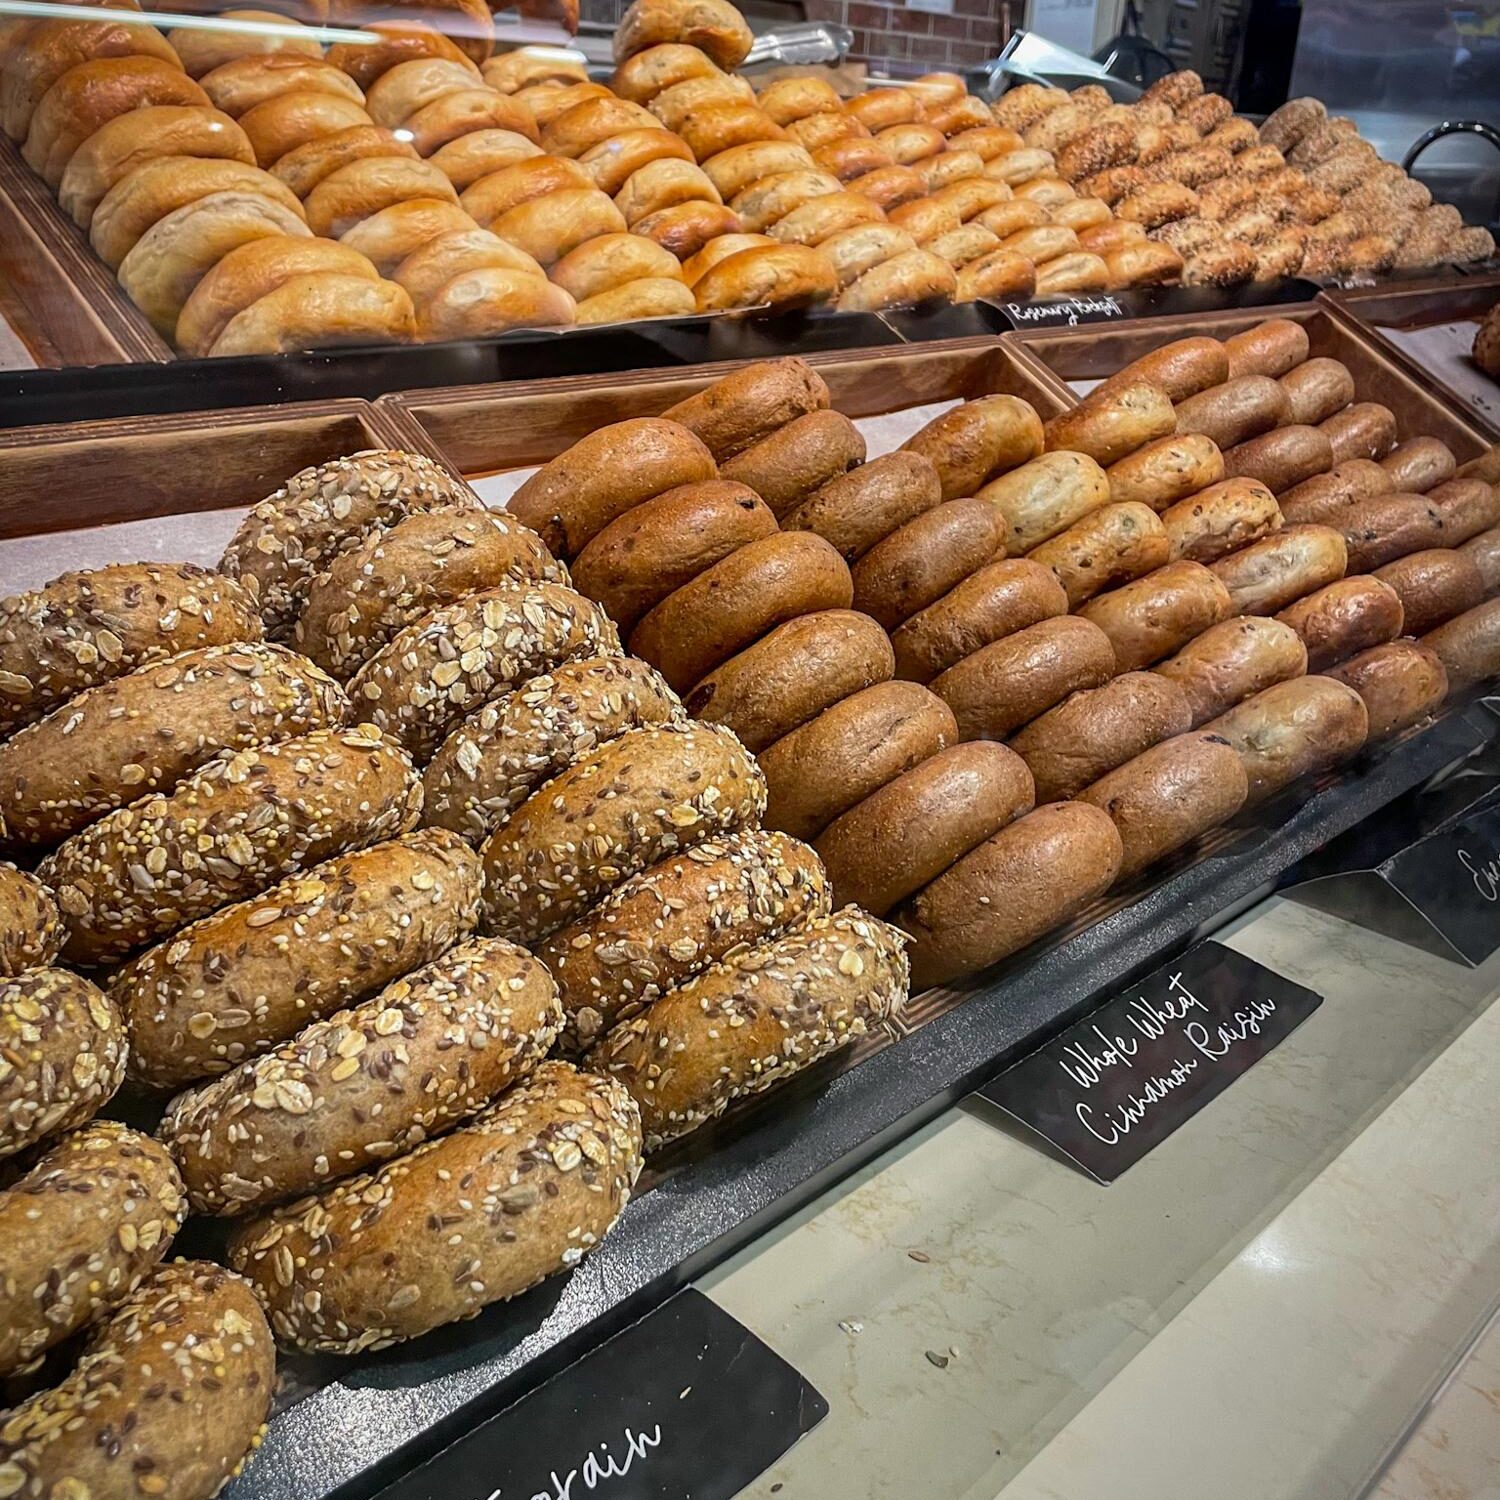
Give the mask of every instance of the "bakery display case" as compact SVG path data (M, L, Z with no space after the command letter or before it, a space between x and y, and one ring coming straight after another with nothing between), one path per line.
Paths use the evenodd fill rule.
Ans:
M581 54L554 45L498 50L492 16L479 5L295 8L249 16L111 9L106 19L29 12L7 23L0 44L0 203L14 362L20 367L190 361L497 340L521 330L558 330L565 353L532 341L496 350L494 367L507 378L532 376L531 350L547 349L545 373L625 367L623 361L667 363L678 325L697 360L714 356L693 320L780 321L820 308L828 319L1180 284L1231 291L1299 276L1331 282L1483 264L1495 246L1311 97L1293 100L1257 127L1186 71L1161 79L1133 104L1116 104L1097 84L1064 90L1022 83L990 106L950 73L880 82L855 94L812 71L783 75L747 65L751 32L732 5L630 10L615 31L613 69L589 68ZM648 330L627 355L591 330ZM381 394L351 382L320 395Z
M967 340L900 351L438 391L347 403L70 425L8 433L2 448L0 514L9 538L3 543L7 580L35 590L55 574L59 540L79 567L160 557L257 579L256 599L279 637L347 680L376 737L394 732L427 767L428 812L423 817L483 850L483 863L497 882L510 866L511 800L491 807L483 787L464 793L470 764L487 764L496 744L483 716L493 678L471 678L455 658L456 682L475 683L441 709L440 729L391 702L390 716L379 700L385 692L414 709L424 701L400 683L428 651L441 674L448 630L461 640L490 563L465 561L461 575L442 562L461 531L479 523L467 499L456 512L410 513L317 576L318 557L281 559L286 538L326 548L344 523L320 496L335 496L366 463L349 455L375 447L429 456L402 461L440 498L461 474L490 506L510 503L500 566L547 570L548 549L567 560L579 596L548 580L502 584L499 594L533 597L538 621L563 601L606 660L624 644L644 658L630 702L641 704L641 683L669 713L680 695L712 740L702 753L671 726L624 731L631 747L648 740L690 754L745 756L729 781L715 781L726 830L764 804L771 829L815 869L832 871L836 900L853 894L874 913L870 933L887 931L881 913L900 923L910 937L913 987L880 991L878 945L830 972L879 997L857 1003L807 1055L802 1073L767 1093L780 1072L658 1105L644 1092L650 1158L617 1224L581 1262L513 1300L490 1306L477 1320L381 1349L393 1337L430 1327L436 1316L423 1292L411 1320L376 1327L354 1321L353 1291L339 1292L337 1324L306 1312L311 1285L285 1280L277 1236L300 1235L311 1246L306 1208L266 1211L227 1236L211 1217L194 1217L176 1243L250 1273L276 1316L281 1393L270 1431L238 1489L252 1495L332 1493L341 1486L370 1488L500 1404L524 1392L1096 1003L1099 997L1202 935L1285 878L1310 853L1427 780L1465 764L1493 740L1495 720L1475 699L1495 670L1488 607L1468 600L1466 575L1426 582L1401 576L1401 557L1377 566L1381 579L1345 580L1386 607L1410 608L1428 643L1424 648L1388 643L1380 608L1357 609L1366 633L1320 634L1321 611L1265 598L1260 569L1244 562L1315 523L1277 527L1252 504L1233 510L1227 525L1191 525L1168 480L1138 455L1139 422L1123 435L1110 391L1083 405L1060 374L1080 375L1064 358L1037 352L1038 339ZM589 863L563 881L578 894L536 902L557 883L551 875L498 886L490 922L513 934L560 979L568 1056L582 1056L610 1076L641 1089L640 1041L680 1036L672 995L695 1001L716 972L691 959L643 1014L615 1002L601 1008L596 986L612 970L573 959L573 936L595 944L589 922L605 923L650 896L662 865L649 866L669 847L639 823L618 897L599 885ZM1451 466L1483 468L1489 449L1482 434L1358 341L1320 307L1302 307L1268 331L1231 320L1222 331L1250 340L1218 355L1219 363L1241 351L1286 364L1285 342L1304 329L1308 342L1296 352L1339 359L1359 397L1373 396L1392 413L1403 482L1418 483L1414 467L1421 458L1433 484L1463 486L1463 478L1438 479L1442 447ZM1258 658L1257 681L1215 689L1200 675L1190 641L1172 673L1147 672L1172 646L1158 642L1139 662L1119 616L1136 591L1166 588L1174 573L1199 569L1249 609L1247 630L1301 646L1320 671L1345 676L1298 678L1299 666ZM664 633L650 622L677 595L728 563L743 587L769 587L795 597L763 642L751 625L707 648L719 657L683 656L678 632ZM1074 543L1100 524L1094 510L1132 515L1141 501L1088 502L1076 521L1071 510L1079 493L1053 482L1040 502L1032 481L1062 463L1080 473L1106 474L1106 486L1155 484L1153 521L1142 521L1179 559L1159 562L1158 548L1127 547L1109 577L1094 575ZM200 905L162 909L128 899L122 887L119 910L171 940L156 944L121 971L177 987L196 964L169 938L173 927L195 912L205 946L274 905L220 904L242 889L239 874ZM222 1078L174 1104L167 1137L201 1164L185 1168L188 1199L222 1213L221 1191L205 1167L233 1159L235 1105ZM193 1001L206 1008L164 1052L143 1035L134 1069L188 1085L204 1069L233 1063L238 1053L217 1051L221 1001ZM1088 376L1114 375L1132 359L1195 338L1199 382L1216 372L1199 322L1113 329ZM1250 744L1285 713L1277 696L1314 682L1327 745L1293 748L1284 764L1259 757ZM397 548L432 549L430 602L459 595L423 622L421 599L372 594L340 620ZM975 922L985 906L986 881L1012 886L1033 839L1052 842L1058 858L1044 901ZM104 831L120 811L75 832L39 867L65 891L85 865L112 862ZM1202 774L1187 760L1179 768L1170 757L1204 742L1217 763L1182 820L1136 815L1160 789ZM627 507L601 529L656 536L653 565L641 574L613 544L592 548L577 527L597 504ZM684 432L666 452L708 467L695 479L640 462L613 468L607 445ZM895 819L905 832L876 870L862 842L884 800L933 809L927 819ZM858 662L854 678L807 676L801 663L819 658L781 652L774 643L837 626L820 651ZM327 1045L313 1028L223 1077L254 1085L259 1069L312 1066L310 1049ZM1058 767L1075 715L1086 738L1099 738L1099 725L1129 723L1113 731L1087 771L1071 778ZM964 633L948 648L908 627L934 606L920 604L934 589L949 589L933 603L960 612ZM77 954L136 950L147 927L111 937L92 917L69 913L69 927L99 935L72 939ZM767 680L785 685L796 668L797 698L765 703L753 675L723 665L760 650ZM1013 560L985 563L952 540L982 533L993 556L995 516L1013 533ZM1047 586L1061 601L1042 620L1004 615L1018 588ZM867 732L859 716L872 711L877 725L894 710L904 725L874 752L848 760ZM896 583L865 561L896 542L922 565ZM563 775L625 774L609 768L609 739ZM653 525L661 492L670 513L689 500L697 517L665 532ZM1192 475L1236 502L1250 500L1250 479ZM1042 656L1011 660L1019 637L1070 658L1059 673ZM1453 673L1452 694L1435 696L1420 670L1434 659ZM64 492L89 498L93 525L77 505L37 508L33 497ZM996 586L999 614L964 614L977 586ZM703 537L700 553L686 573L673 561L675 537ZM1336 663L1353 648L1375 654L1375 671L1352 674ZM316 465L255 513L247 511L299 464ZM1475 493L1449 491L1444 507L1471 517L1482 500ZM549 660L527 646L509 671L525 679ZM321 1190L331 1212L355 1214L354 1199L336 1185ZM160 1103L127 1096L135 1123L154 1125ZM1095 675L1089 655L1098 633L1117 659ZM1158 370L1183 406L1192 398L1174 364ZM815 575L775 562L775 554L818 559ZM60 734L68 714L45 719L24 733ZM1027 672L1029 696L1023 708L1006 673ZM295 1146L284 1147L286 1171L310 1169ZM456 1155L469 1147L471 1126L446 1136ZM921 664L923 650L945 650L941 672ZM408 1180L372 1166L369 1180L385 1186ZM1070 799L1027 813L1030 794ZM469 710L479 714L445 745L447 729ZM1232 750L1238 716L1247 719L1245 750ZM1142 686L1118 703L1112 679ZM885 651L902 664L900 678L878 664ZM1233 706L1233 697L1264 683L1250 705ZM307 511L286 509L286 495L306 495ZM464 531L462 556L488 535ZM942 902L910 895L924 880ZM524 518L547 544L525 542ZM786 755L814 731L807 755ZM250 1193L242 1170L224 1180ZM1361 749L1368 723L1381 741ZM790 712L804 722L791 728L775 716ZM1179 442L1177 435L1150 437L1145 445ZM1250 774L1258 795L1242 808ZM946 842L955 809L958 846ZM1355 713L1359 732L1340 740ZM1101 339L1072 335L1090 351ZM23 826L10 796L6 816ZM561 848L554 835L540 835L546 848ZM1191 450L1203 434L1185 433Z

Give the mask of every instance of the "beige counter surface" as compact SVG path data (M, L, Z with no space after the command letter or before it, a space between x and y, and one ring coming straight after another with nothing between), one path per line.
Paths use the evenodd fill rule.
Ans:
M1472 972L1277 898L1218 935L1223 941L1325 995L1325 1004L1282 1045L1109 1188L1035 1148L979 1100L948 1113L721 1269L704 1289L805 1373L830 1401L831 1416L746 1494L909 1500L1321 1500L1366 1494L1489 1319L1500 1291L1500 1015L1500 956Z

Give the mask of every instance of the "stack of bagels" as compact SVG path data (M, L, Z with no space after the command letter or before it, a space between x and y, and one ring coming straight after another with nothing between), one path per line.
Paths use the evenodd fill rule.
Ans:
M797 359L747 367L663 413L599 429L526 480L511 507L572 564L575 585L600 602L700 719L729 726L758 757L769 788L767 823L815 844L836 892L909 931L918 986L960 977L1008 955L1239 810L1428 716L1451 693L1500 672L1499 495L1485 473L1458 475L1443 445L1415 434L1402 444L1389 411L1356 401L1344 367L1309 358L1304 329L1275 319L1232 340L1173 344L1114 377L1079 407L1045 424L1018 398L987 396L945 412L895 451L867 462L862 434L831 406L826 383ZM1411 494L1324 523L1309 510L1350 496L1367 469Z
M485 509L467 487L421 456L377 450L302 472L248 513L216 574L190 565L115 564L0 603L0 843L36 872L0 864L0 1157L41 1151L0 1201L0 1375L40 1381L42 1360L74 1331L97 1328L76 1369L22 1401L0 1428L0 1484L12 1495L136 1492L209 1497L259 1440L274 1388L273 1344L348 1354L420 1335L573 1266L607 1233L631 1194L643 1154L886 1023L907 992L901 935L852 905L837 910L817 854L788 835L760 829L766 786L753 758L726 728L692 723L660 674L620 651L617 629L531 531ZM161 1264L188 1211L230 1218L228 1264ZM94 1117L128 1076L144 1089L175 1091L155 1138ZM167 1359L166 1350L198 1344L207 1362Z
M1455 208L1432 204L1430 192L1394 164L1382 162L1349 119L1331 119L1316 98L1294 99L1273 113L1258 131L1222 96L1206 92L1198 74L1186 69L1159 79L1134 105L1113 105L1100 86L1088 85L1070 92L1029 83L1009 91L995 106L996 119L1021 132L1028 147L1051 154L1057 172L1081 192L1111 207L1120 223L1136 227L1140 242L1172 249L1184 258L1184 282L1223 286L1298 274L1322 278L1383 274L1393 269L1484 260L1494 253L1494 241L1483 228L1465 228Z

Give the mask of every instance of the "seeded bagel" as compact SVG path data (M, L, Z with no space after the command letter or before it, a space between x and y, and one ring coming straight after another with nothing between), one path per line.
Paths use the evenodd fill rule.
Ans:
M312 662L280 646L260 641L193 649L89 689L0 745L0 840L14 847L38 849L55 845L102 816L150 793L168 793L220 751L243 749L344 723L350 708L343 690Z
M752 830L705 842L661 862L621 883L593 909L552 935L537 951L557 980L565 1014L563 1046L568 1052L584 1051L619 1022L640 1012L677 984L756 943L775 938L808 917L828 916L831 907L828 882L819 859L809 847L783 834Z
M307 1023L361 1000L398 977L434 959L478 926L481 874L477 856L447 830L425 829L334 859L185 928L116 971L108 993L130 1023L130 1075L150 1087L170 1088L225 1071L287 1039Z
M320 1188L353 1172L367 1170L475 1113L503 1089L529 1074L546 1054L561 1029L562 1013L553 978L529 953L502 939L473 937L359 1005L312 1024L290 1041L172 1102L159 1132L181 1164L189 1200L196 1211L230 1216Z
M667 993L642 1014L619 1025L589 1056L589 1064L623 1083L640 1105L646 1147L649 1151L721 1114L736 1099L765 1090L892 1018L906 997L909 975L899 932L851 906L829 916L809 919L779 938L759 944L713 966Z
M36 878L0 861L0 979L52 963L60 950L64 935L59 911L51 892Z
M526 586L508 585L475 593L430 613L396 634L361 670L349 687L356 712L396 737L420 763L429 760L453 728L469 713L531 678L576 657L615 653L621 649L617 629L598 605L562 584L545 583Z
M6 1192L0 1193L0 1249L6 1270L0 1278L0 1374L10 1375L35 1368L45 1351L94 1321L135 1290L141 1279L166 1253L187 1212L181 1177L165 1146L116 1121L94 1121L64 1137Z
M474 591L512 582L549 581L567 585L567 573L533 532L496 514L467 509L413 513L333 560L328 570L313 581L292 635L296 646L340 680L348 680L397 632L430 611Z
M851 610L829 609L799 616L780 625L711 672L689 693L685 707L694 718L727 725L753 753L758 753L840 701L868 687L890 680L894 673L894 656L886 634L871 618Z
M550 1061L472 1121L384 1166L251 1222L230 1239L229 1258L253 1283L280 1342L288 1348L346 1354L381 1348L477 1313L490 1302L516 1296L549 1275L573 1267L608 1233L630 1196L641 1165L640 1113L620 1084Z
M0 738L42 718L73 695L159 659L192 648L261 639L262 630L251 595L229 579L192 564L116 564L95 570L64 574L41 589L0 600Z
M485 919L487 930L528 945L541 941L607 893L617 882L680 850L756 823L765 811L765 781L752 759L732 733L718 726L687 723L635 728L595 749L533 795L487 841L482 852L485 874Z
M64 953L79 963L105 963L335 854L381 841L414 825L421 806L421 786L406 755L395 742L368 724L347 730L322 730L274 745L225 754L181 784L170 796L155 796L111 814L68 840L42 863L40 874L54 888L69 934Z
M449 735L424 773L424 822L455 831L477 846L543 784L596 747L629 729L681 720L684 711L677 697L653 668L635 657L589 657L560 665L553 673L532 679L480 708Z
M165 1500L208 1500L236 1473L263 1432L275 1389L274 1349L266 1318L243 1279L205 1261L181 1261L155 1268L97 1332L77 1365L60 1385L36 1394L8 1413L0 1432L0 1491L27 1500L64 1496L153 1496Z
M90 1119L114 1094L124 1077L127 1047L126 1031L112 1002L90 981L61 968L37 968L0 983L0 1161L56 1132L72 1128Z
M325 571L339 554L359 546L371 531L391 526L408 514L435 509L479 507L479 501L467 485L425 456L393 450L369 450L301 471L252 509L227 546L220 565L225 574L242 582L257 602L269 636L285 640L300 612L313 579Z

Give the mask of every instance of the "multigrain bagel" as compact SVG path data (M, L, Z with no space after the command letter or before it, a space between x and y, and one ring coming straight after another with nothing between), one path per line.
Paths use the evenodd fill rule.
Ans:
M723 1112L734 1099L761 1092L891 1019L906 994L908 975L899 934L878 920L851 906L828 917L809 919L783 936L726 959L668 992L646 1012L624 1022L588 1054L588 1065L624 1083L641 1105L645 1137L650 1150L690 1131ZM691 1059L663 1070L663 1057Z
M426 456L393 450L369 450L301 470L250 511L227 546L220 567L258 607L270 637L287 639L313 579L342 553L358 546L371 531L385 528L410 513L432 509L477 508L481 502L463 482ZM184 644L218 644L209 639ZM195 569L195 576L211 577Z
M0 862L0 977L16 975L25 970L50 964L60 950L63 934L60 915L52 894L34 877L4 862ZM21 831L12 812L8 811L10 838Z
M179 315L173 341L185 355L207 356L226 327L241 311L293 278L321 272L376 281L379 275L366 257L349 248L325 239L277 237L253 240L234 249L221 259L196 286Z
M233 1216L326 1186L332 1180L379 1164L479 1111L490 1099L531 1074L561 1030L562 1012L552 976L530 954L501 938L471 938L352 1008L310 1024L294 1038L171 1102L159 1131L180 1164L189 1200L197 1212ZM316 1115L316 1133L308 1131L307 1113Z
M1007 395L990 395L967 401L933 419L902 445L903 450L925 457L937 471L943 500L974 495L989 481L1042 455L1044 440L1043 424L1032 406L1019 398Z
M729 726L752 752L758 753L844 699L893 676L894 659L887 636L866 616L849 610L831 609L809 613L783 623L704 677L687 697L686 706L694 718Z
M241 1278L207 1261L179 1261L155 1267L95 1332L77 1364L59 1385L39 1392L10 1411L0 1447L0 1471L16 1477L16 1495L61 1494L71 1485L88 1494L118 1493L120 1474L162 1481L162 1493L188 1497L212 1496L237 1473L263 1432L275 1386L275 1355L270 1330L256 1297ZM116 1435L101 1443L100 1433Z
M767 824L803 839L814 839L832 820L889 781L952 744L959 736L952 712L942 700L919 684L895 680L870 686L833 705L762 751L758 759L768 786Z
M596 430L534 473L512 496L509 512L540 535L551 551L570 562L612 521L640 503L677 486L704 482L718 477L713 454L691 427L666 417L634 418Z
M829 882L814 850L782 833L750 830L702 842L625 880L595 907L551 936L537 953L557 981L565 1017L563 1049L573 1054L585 1050L619 1023L643 1011L669 990L749 946L775 940L807 919L826 917L831 909Z
M523 804L487 839L482 851L485 879L484 909L486 930L525 944L540 942L606 895L620 881L681 850L755 824L766 806L765 780L735 735L714 724L669 723L630 730L585 755Z
M648 664L631 657L586 657L563 664L482 706L449 735L424 772L424 821L463 835L470 843L479 844L546 781L601 744L629 729L681 720L683 709L675 694Z
M510 582L565 581L566 575L535 534L497 513L469 510L422 512L407 517L338 558L313 582L293 633L294 644L338 679L347 680L399 631L433 609L475 591Z
M720 478L668 490L618 516L584 548L573 564L573 580L579 590L599 602L627 635L648 611L673 591L741 547L777 532L776 518L752 488Z
M349 688L356 710L393 734L419 761L426 762L461 719L525 680L575 658L619 651L619 633L598 606L562 584L540 583L525 586L511 585L475 592L425 615L395 635L361 670ZM433 685L446 690L434 698Z
M99 817L141 797L169 791L223 750L237 750L343 723L350 708L341 688L310 662L281 647L260 642L197 648L85 690L56 712L0 744L0 843L36 849L54 846ZM0 972L7 972L7 944L0 939Z
M229 1259L251 1280L268 1307L278 1340L289 1347L346 1354L381 1348L477 1313L488 1303L517 1295L552 1273L572 1267L607 1234L629 1197L641 1164L640 1114L619 1083L551 1061L476 1118L379 1169L247 1223L230 1238ZM429 1228L435 1216L443 1232Z
M63 574L38 590L0 600L0 733L8 736L47 715L76 694L168 656L190 649L261 639L263 631L253 595L232 578L189 564L115 564L99 569Z
M1015 753L992 741L952 744L869 794L828 825L814 845L827 868L837 901L852 902L876 915L883 915L1006 825L1033 809L1033 778Z
M473 931L478 921L482 873L476 856L448 830L424 829L335 858L182 929L115 971L107 993L129 1022L132 1039L129 1073L150 1088L170 1088L225 1071L293 1036L307 1023L351 1005L435 958Z
M96 1121L64 1137L0 1198L0 1231L7 1245L7 1275L0 1287L0 1370L8 1376L34 1369L48 1349L107 1314L134 1289L167 1252L186 1214L181 1177L164 1145L115 1121Z
M632 652L652 662L675 689L685 691L703 680L710 672L780 623L820 609L847 609L852 601L852 584L847 566L834 548L814 534L790 532L772 535L743 547L666 597L641 620L629 637Z
M115 1093L123 1080L128 1046L124 1025L114 1005L88 980L62 968L34 967L0 981L0 1038L11 1070L0 1081L0 1161L46 1138L89 1121Z
M366 727L320 730L268 746L250 747L208 764L167 795L152 797L112 813L68 840L39 867L54 890L70 933L65 952L81 963L119 958L185 924L341 851L374 843L414 826L420 807L420 787L408 758L393 741Z
M165 157L185 157L199 160L226 159L254 167L254 154L247 137L227 114L194 106L161 105L138 109L114 118L88 138L73 155L58 187L59 204L86 232L101 201L118 182L148 162Z

